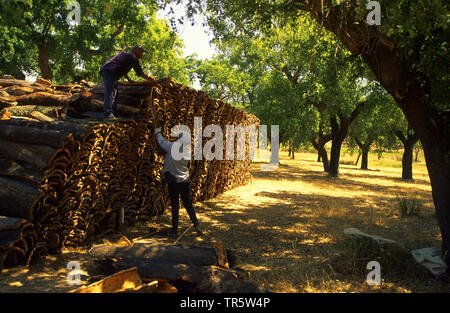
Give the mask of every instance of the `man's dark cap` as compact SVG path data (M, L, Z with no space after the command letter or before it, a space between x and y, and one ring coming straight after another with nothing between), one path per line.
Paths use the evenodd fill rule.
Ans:
M146 52L148 51L146 50L142 47L138 45L134 45L131 51L131 52L135 52L139 51Z

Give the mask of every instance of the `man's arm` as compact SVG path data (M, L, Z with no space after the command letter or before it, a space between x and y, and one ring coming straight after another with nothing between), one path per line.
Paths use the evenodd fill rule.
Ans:
M158 132L156 135L156 139L159 146L167 153L171 152L172 145L173 143L166 141L162 135L161 132Z
M133 68L138 76L148 80L155 80L156 78L152 76L150 76L144 73L140 64L137 60Z
M143 74L141 77L148 80L155 80L157 79L153 76L148 75L144 73Z
M170 152L172 147L173 143L169 142L165 140L161 133L161 124L158 118L157 118L154 113L155 128L155 132L157 144L166 152Z

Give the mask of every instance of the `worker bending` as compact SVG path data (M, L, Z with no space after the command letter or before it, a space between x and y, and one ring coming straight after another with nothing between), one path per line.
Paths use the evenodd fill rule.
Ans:
M110 59L101 67L100 74L102 75L104 82L104 106L103 111L105 119L115 119L118 114L117 109L118 85L117 81L124 75L130 83L132 81L128 76L128 72L133 68L137 75L148 80L155 78L144 73L139 62L146 50L137 45L132 48L131 52L121 52Z

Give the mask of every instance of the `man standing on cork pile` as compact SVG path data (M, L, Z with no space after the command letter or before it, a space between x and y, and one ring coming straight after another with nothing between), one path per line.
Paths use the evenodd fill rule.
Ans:
M114 119L118 116L117 107L117 100L118 92L117 81L123 76L125 76L129 82L133 82L128 76L128 72L133 68L137 75L148 80L156 78L144 73L139 62L146 50L138 45L135 45L130 52L121 52L107 61L101 68L100 73L102 75L104 83L104 119Z

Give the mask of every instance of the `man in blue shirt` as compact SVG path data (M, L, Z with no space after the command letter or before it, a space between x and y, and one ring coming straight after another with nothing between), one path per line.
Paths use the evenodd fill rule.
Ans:
M133 82L128 76L128 72L133 68L137 75L146 79L154 78L144 73L140 64L139 61L143 54L146 50L137 45L132 48L131 52L121 52L107 61L101 68L100 73L102 75L104 82L104 118L113 119L117 116L117 103L116 103L118 92L117 82L122 76L126 77L128 81Z

